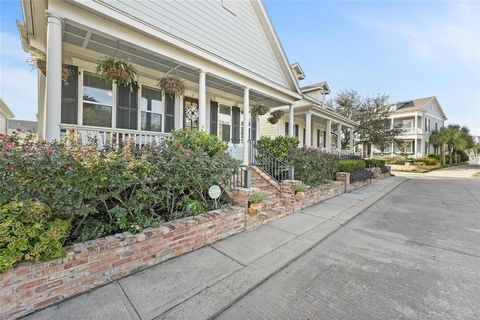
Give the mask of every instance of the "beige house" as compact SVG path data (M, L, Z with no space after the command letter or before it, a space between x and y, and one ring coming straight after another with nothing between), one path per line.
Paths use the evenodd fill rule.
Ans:
M302 93L262 1L219 0L215 1L154 1L84 0L44 1L22 0L24 21L18 25L24 48L34 59L46 62L46 74L38 73L38 128L40 137L49 140L59 139L69 128L75 129L83 141L95 136L101 143L116 143L127 137L140 144L164 140L173 129L204 130L226 141L237 156L247 162L249 149L245 141L258 135L257 122L250 117L249 106L260 102L271 108L291 105L302 98ZM104 56L129 58L139 72L138 88L131 93L124 87L100 79L94 72L97 62ZM173 98L163 96L156 86L157 79L170 74L185 81L187 89L184 95ZM65 65L69 69L68 86L62 82L62 69Z
M320 148L326 151L353 151L353 131L357 123L336 113L334 109L328 108L325 103L326 96L331 92L327 82L323 81L322 82L307 86L301 88L302 94L302 99L293 103L292 105L277 109L283 110L285 114L276 124L272 124L267 121L269 114L260 117L260 135L264 135L272 137L289 135L291 133L298 138L301 146ZM347 134L348 145L342 149L341 140L344 134ZM292 65L293 70L298 66ZM301 78L305 77L302 71Z
M8 132L8 125L9 119L13 118L14 116L13 112L12 112L2 99L0 97L0 134L7 134Z

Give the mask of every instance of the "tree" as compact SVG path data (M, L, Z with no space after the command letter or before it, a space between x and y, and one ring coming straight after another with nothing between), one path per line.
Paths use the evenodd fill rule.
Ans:
M378 95L374 97L363 98L354 90L344 90L338 94L332 101L329 101L328 105L334 107L338 113L359 123L354 132L356 144L363 144L367 146L368 153L371 153L372 144L378 146L383 154L384 150L395 141L395 137L399 135L402 130L398 127L391 127L391 119L389 118L393 111L387 104L388 99L388 95ZM346 139L348 135L344 133L345 138L342 142L342 145L347 144Z
M430 141L435 145L436 145L440 146L440 149L442 165L445 165L445 152L447 148L448 139L446 130L446 126L439 129L441 130L435 131L433 132L430 138Z

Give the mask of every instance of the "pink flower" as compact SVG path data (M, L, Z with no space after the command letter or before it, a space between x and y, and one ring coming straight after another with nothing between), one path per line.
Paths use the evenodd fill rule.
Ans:
M47 154L49 154L49 155L53 153L54 149L50 147L47 149Z
M71 172L72 170L73 172L73 166L69 165L67 168L67 171Z
M5 148L9 151L11 151L13 148L14 147L13 143L7 143L5 146Z
M22 129L18 128L16 128L17 132L22 132Z

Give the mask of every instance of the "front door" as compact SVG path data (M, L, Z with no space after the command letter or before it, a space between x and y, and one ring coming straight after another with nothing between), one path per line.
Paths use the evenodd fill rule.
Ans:
M184 101L184 108L183 112L184 116L184 129L190 131L198 131L199 129L199 110L198 99L190 98L185 96Z

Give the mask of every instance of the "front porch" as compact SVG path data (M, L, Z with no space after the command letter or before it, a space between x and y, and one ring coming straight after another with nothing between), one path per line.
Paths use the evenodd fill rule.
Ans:
M252 80L248 77L234 76L227 70L211 67L211 62L190 58L191 64L180 61L184 52L178 51L178 55L165 55L149 49L139 43L132 43L80 23L49 13L47 26L49 33L46 77L39 72L39 132L41 139L52 140L60 138L69 130L74 130L82 144L94 138L99 145L118 145L127 139L138 145L161 142L170 137L172 130L180 129L209 132L229 144L233 157L248 162L248 144L243 141L254 140L258 137L258 119L252 117L249 111L249 105L260 103L270 108L293 103L293 97ZM132 90L101 79L95 72L96 62L104 56L120 57L130 59L138 71L138 87ZM174 97L166 96L156 86L157 80L166 75L174 76L184 81L187 88L183 95ZM70 74L66 84L62 83L61 74L62 66L68 66Z

